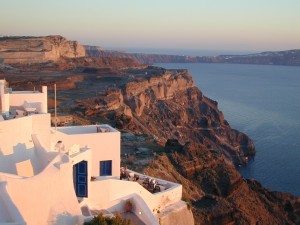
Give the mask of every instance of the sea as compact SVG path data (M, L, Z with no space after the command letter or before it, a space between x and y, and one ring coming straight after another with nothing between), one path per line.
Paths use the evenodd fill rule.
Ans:
M154 64L158 66L171 69L186 68L191 73L196 84L205 95L219 102L219 108L224 114L226 120L230 123L231 127L245 133L254 141L257 153L247 166L239 168L240 173L246 178L254 178L270 189L276 191L288 192L300 196L300 67L267 65L216 64L192 63L171 63L169 64Z

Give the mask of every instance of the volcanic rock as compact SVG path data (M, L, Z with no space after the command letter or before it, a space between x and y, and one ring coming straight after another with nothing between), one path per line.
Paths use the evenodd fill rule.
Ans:
M103 113L107 112L107 117L111 117L111 110L119 117L114 117L112 122L124 119L126 120L117 122L128 129L140 133L145 133L157 137L159 142L163 144L169 139L176 139L183 144L187 142L198 142L205 145L211 149L218 152L222 152L231 160L237 164L242 164L246 162L248 157L254 155L255 151L254 145L251 139L246 135L231 128L225 119L222 112L218 110L217 102L205 97L199 89L194 86L193 80L186 70L159 70L160 74L139 77L132 81L127 82L116 94L116 90L108 90L105 95L86 100L80 102L81 108L85 109L86 115L98 117L96 116L100 111ZM119 116L122 114L126 115L126 117ZM95 109L94 104L99 108ZM128 117L133 118L128 121Z

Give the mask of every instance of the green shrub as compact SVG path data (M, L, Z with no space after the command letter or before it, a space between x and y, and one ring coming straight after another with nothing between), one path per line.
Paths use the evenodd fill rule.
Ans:
M131 225L131 224L130 220L124 219L119 215L118 214L114 217L110 218L109 217L105 217L101 214L98 214L100 215L94 217L91 221L83 223L85 224L83 225Z

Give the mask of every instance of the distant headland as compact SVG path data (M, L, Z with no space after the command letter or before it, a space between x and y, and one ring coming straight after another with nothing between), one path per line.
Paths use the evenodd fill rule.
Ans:
M121 57L132 58L144 64L165 63L220 63L243 64L272 65L300 66L300 49L289 50L281 51L270 51L258 53L250 54L221 55L213 56L195 56L183 55L161 54L132 53L123 52L117 51L104 50L96 46L85 46L86 52L89 56L108 56Z

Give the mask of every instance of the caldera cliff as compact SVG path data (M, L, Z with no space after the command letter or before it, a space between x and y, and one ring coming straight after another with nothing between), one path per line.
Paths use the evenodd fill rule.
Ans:
M255 151L254 144L246 135L231 128L225 119L223 114L218 108L217 102L210 99L203 95L201 91L194 85L192 78L186 70L167 70L160 68L148 76L138 77L119 89L108 90L105 94L95 98L88 99L80 104L84 109L87 116L97 116L105 114L110 114L112 110L115 112L114 122L118 127L140 133L144 133L154 136L158 142L164 144L169 139L177 139L180 143L193 142L199 143L211 150L223 154L232 161L237 164L243 164L247 162L248 158L254 155Z
M190 203L193 211L196 224L296 224L299 201L293 195L272 192L264 188L256 181L243 179L236 168L237 165L246 164L249 158L255 154L255 149L252 140L245 134L231 128L223 114L218 108L217 102L208 98L195 86L191 77L186 70L166 70L161 68L149 67L146 76L136 76L124 85L109 90L102 95L79 101L76 110L82 112L87 118L91 118L95 121L105 120L122 130L137 134L146 134L153 137L160 145L164 146L163 150L153 156L149 163L143 170L147 174L181 183L183 187L184 199Z

